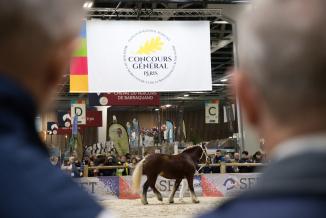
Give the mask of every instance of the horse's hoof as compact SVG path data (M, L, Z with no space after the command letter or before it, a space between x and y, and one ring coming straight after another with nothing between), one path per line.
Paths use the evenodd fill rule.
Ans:
M157 201L163 201L163 197L161 196L160 195L157 199L159 200Z
M169 200L169 203L172 204L174 203L174 200Z
M198 200L193 200L193 203L197 204L201 202Z
M141 202L143 205L147 205L148 203L145 199L141 199Z

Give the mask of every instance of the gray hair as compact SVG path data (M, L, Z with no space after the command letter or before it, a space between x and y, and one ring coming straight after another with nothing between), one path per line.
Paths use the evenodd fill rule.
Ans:
M326 21L326 0L261 0L254 5L253 11L244 17L239 29L239 47L240 67L249 77L262 95L266 104L274 118L280 121L291 123L309 116L313 114L319 116L325 116L326 102L326 28L324 28Z
M81 0L0 0L0 24L1 28L0 41L0 62L2 59L2 64L8 64L8 62L15 62L24 66L24 64L34 64L27 62L35 61L49 49L55 46L62 41L67 40L71 37L77 36L84 13Z

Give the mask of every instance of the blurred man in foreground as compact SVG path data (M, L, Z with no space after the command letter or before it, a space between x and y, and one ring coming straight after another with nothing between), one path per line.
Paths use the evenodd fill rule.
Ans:
M76 39L83 16L82 1L78 0L0 0L0 25L1 29L0 40L0 161L2 176L0 183L0 211L1 217L60 218L75 218L110 217L87 193L83 191L57 168L51 166L45 145L39 139L34 123L35 117L48 103L67 69L72 52L76 49Z
M326 163L326 42L326 0L263 0L257 2L251 14L244 17L239 33L240 66L233 74L233 87L237 91L243 111L248 122L256 128L260 135L264 137L266 141L265 148L267 153L271 155L272 162L265 170L259 182L255 188L226 203L218 209L205 217L280 218L318 218L325 217L326 199L326 172L324 167Z

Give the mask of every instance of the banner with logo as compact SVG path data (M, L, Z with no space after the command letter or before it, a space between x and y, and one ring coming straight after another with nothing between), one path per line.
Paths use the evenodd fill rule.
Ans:
M58 130L59 128L57 123L55 122L47 122L47 134L50 135L56 135L58 134Z
M58 123L56 122L48 122L47 125L47 135L71 135L72 133L72 125L69 127L59 127ZM80 126L77 127L79 132L83 132L83 128Z
M256 183L259 179L260 174L256 173L249 174L206 174L194 177L194 188L197 196L216 197L231 197L238 194L243 191L253 188ZM132 180L131 176L113 176L111 177L88 177L76 178L75 181L83 188L99 200L118 199L136 199L140 198L140 195L132 193ZM156 182L156 187L161 193L164 198L167 198L172 191L175 180L170 180L159 176ZM149 187L148 197L155 197L153 192ZM144 184L146 180L146 176L142 176L142 184ZM180 186L174 197L177 198L179 194ZM185 196L190 196L188 187Z
M219 104L218 100L214 101L213 101L205 103L205 123L208 124L215 124L219 123Z
M85 125L86 123L86 105L84 100L72 100L71 103L71 118L74 119L75 115L78 119L78 124Z
M70 92L76 93L81 92L99 93L102 92L133 92L190 91L208 91L212 90L211 70L210 37L210 28L209 21L113 21L89 20L84 27L81 35L83 44L76 54L72 61L70 69Z
M235 104L231 104L233 105L225 105L223 108L224 119L224 123L231 122L235 120Z
M119 155L127 155L125 154L129 153L129 138L126 130L122 125L118 124L113 124L109 127L108 131L108 135L110 139L114 144L114 147Z
M102 112L100 111L90 110L86 110L86 124L84 125L80 125L83 127L101 127L102 125ZM60 127L64 127L68 128L72 126L72 121L70 113L70 111L58 111L57 115L58 117L58 126Z
M114 93L102 93L98 94L92 93L88 95L89 97L89 105L92 106L159 106L160 104L160 97L159 93L155 92L131 92L133 93L127 92L118 92Z

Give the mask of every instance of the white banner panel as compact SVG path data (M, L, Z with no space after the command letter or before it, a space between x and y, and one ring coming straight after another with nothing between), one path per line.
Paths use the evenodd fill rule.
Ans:
M90 20L87 24L88 75L88 84L89 92L148 92L171 91L200 91L212 89L211 72L210 47L210 30L208 21L112 21Z
M205 106L205 122L206 124L217 123L219 122L219 104L215 103L206 103Z

